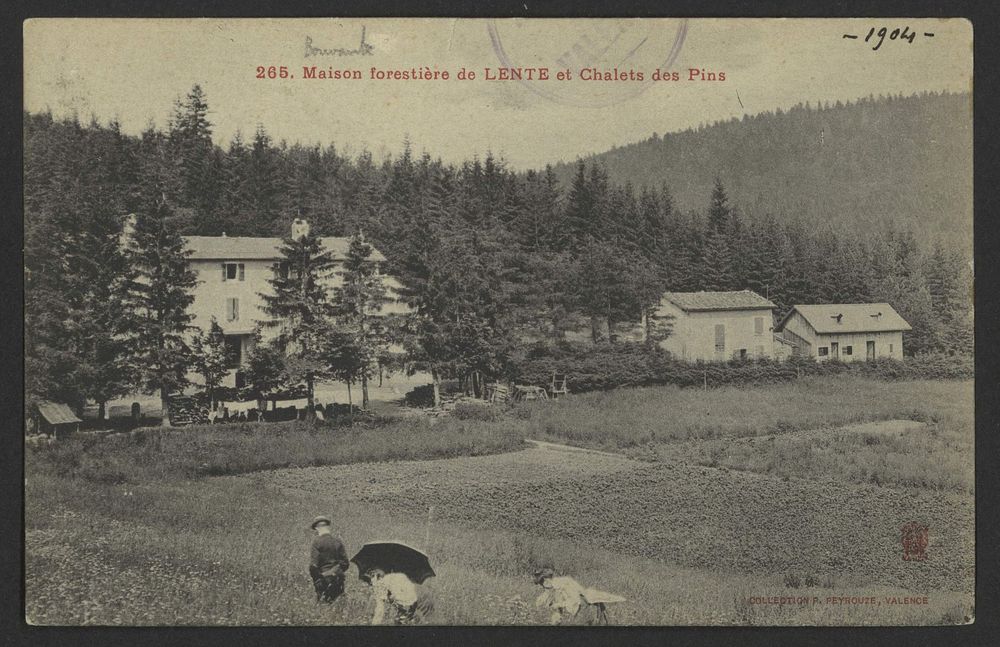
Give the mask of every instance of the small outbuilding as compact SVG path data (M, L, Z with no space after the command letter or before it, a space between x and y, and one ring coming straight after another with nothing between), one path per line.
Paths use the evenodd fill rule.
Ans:
M82 421L76 416L68 405L44 400L38 402L36 406L35 430L39 433L60 437L79 431L79 426Z
M693 361L721 361L733 359L774 358L773 311L776 307L771 301L750 290L737 291L668 292L664 294L656 313L657 317L669 319L672 326L671 334L659 344L678 359Z
M849 362L882 358L903 359L903 332L911 330L911 326L887 303L843 304L797 305L777 324L776 330L793 348L793 355L814 357L821 361L834 360Z

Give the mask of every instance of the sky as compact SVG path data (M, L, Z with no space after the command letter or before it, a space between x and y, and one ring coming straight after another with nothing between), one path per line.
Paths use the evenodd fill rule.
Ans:
M490 151L516 169L537 168L697 125L798 104L854 100L862 96L933 91L972 91L972 25L962 19L731 19L35 19L24 22L25 110L106 122L116 118L126 133L137 134L151 124L165 129L175 102L199 83L207 96L215 142L226 147L237 131L247 140L261 124L275 141L333 144L342 152L372 151L378 158L399 152L407 138L415 150L456 163ZM372 67L385 71L419 68L450 74L449 80L371 79ZM547 68L549 80L486 80L487 67L495 77L500 67ZM305 79L303 67L359 71L362 80ZM582 69L613 75L634 75L631 81L580 79ZM257 67L287 67L289 78L257 78ZM657 69L677 73L678 80L650 80ZM914 36L912 42L888 36L905 26ZM456 78L462 68L476 73L474 80ZM888 33L880 48L873 50L883 25ZM569 80L556 78L559 71L569 72Z

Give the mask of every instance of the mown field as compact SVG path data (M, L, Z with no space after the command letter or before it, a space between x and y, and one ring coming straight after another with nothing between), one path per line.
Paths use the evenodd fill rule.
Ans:
M141 478L136 472L117 482L97 479L94 474L59 475L51 456L29 452L26 518L27 618L41 624L353 624L367 621L367 591L352 569L346 597L331 607L316 607L305 571L310 536L305 527L314 514L329 513L350 551L370 539L398 538L427 549L439 575L428 582L437 599L436 623L519 624L545 621L531 604L537 592L528 577L535 566L549 560L584 583L625 595L629 601L610 609L611 621L624 624L949 624L966 622L973 612L972 382L883 382L825 379L758 389L693 391L649 388L583 396L514 411L516 430L538 438L613 448L615 453L535 447L512 452L428 460L329 464L214 477ZM899 526L912 519L931 527L926 562L903 562ZM880 605L791 604L762 606L748 601L757 596L831 597L844 595L876 596ZM928 606L889 605L889 596L928 596ZM447 433L512 427L465 422ZM903 421L860 427L842 427L878 420ZM267 452L263 439L254 453Z

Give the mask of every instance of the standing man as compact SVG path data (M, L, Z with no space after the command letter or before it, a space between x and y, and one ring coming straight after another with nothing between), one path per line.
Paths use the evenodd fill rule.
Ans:
M316 535L312 543L309 571L316 592L317 602L332 602L344 592L345 574L349 567L349 561L343 544L340 539L331 535L331 522L329 518L321 515L316 517L311 526Z

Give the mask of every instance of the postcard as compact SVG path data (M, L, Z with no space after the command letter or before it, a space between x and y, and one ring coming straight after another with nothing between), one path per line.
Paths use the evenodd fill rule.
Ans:
M31 625L166 626L370 625L873 626L960 625L975 622L975 507L973 310L972 23L962 18L312 19L41 19L24 22L25 619Z

